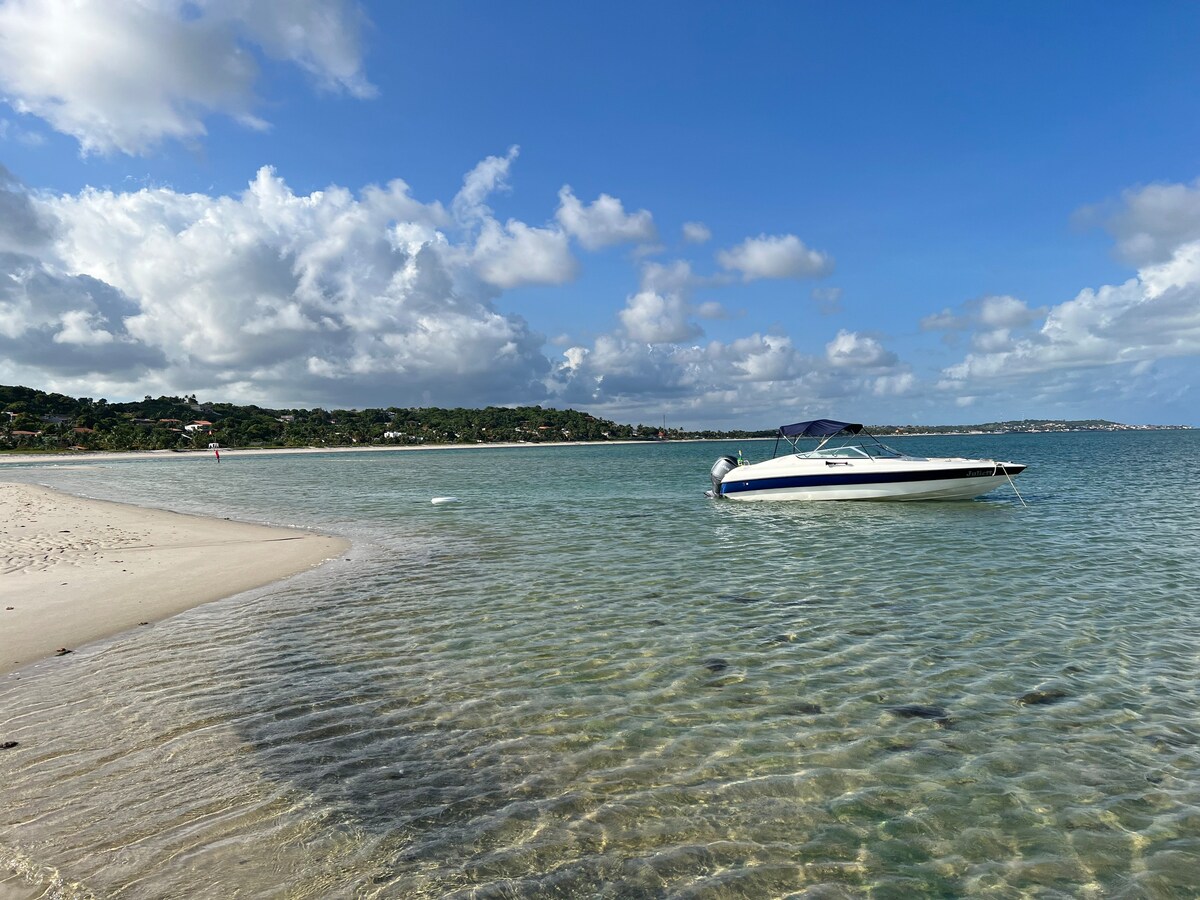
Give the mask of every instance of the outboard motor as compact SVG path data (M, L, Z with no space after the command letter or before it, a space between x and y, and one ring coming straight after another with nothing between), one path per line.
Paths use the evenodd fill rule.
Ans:
M739 464L737 459L731 456L722 456L713 465L710 471L710 478L713 486L712 493L713 498L718 499L722 496L720 488L723 477L729 472L737 468Z

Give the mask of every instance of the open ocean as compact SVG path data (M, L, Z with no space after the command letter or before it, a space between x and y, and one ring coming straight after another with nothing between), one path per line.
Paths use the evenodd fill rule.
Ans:
M704 499L715 457L740 448L754 461L770 454L771 442L378 452L111 462L85 467L0 466L0 479L32 481L99 498L331 531L355 542L345 557L280 585L229 598L0 680L0 739L21 742L0 754L0 897L227 898L907 898L920 897L1153 898L1200 897L1200 431L890 439L906 452L991 457L1030 465L1018 482L1028 509L1006 488L973 502L736 504ZM887 708L915 704L944 708L932 718L900 716ZM436 495L460 496L462 504L431 506Z

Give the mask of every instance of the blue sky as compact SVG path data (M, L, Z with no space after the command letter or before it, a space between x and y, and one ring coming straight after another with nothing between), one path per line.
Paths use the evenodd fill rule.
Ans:
M501 4L216 0L0 0L0 381L113 400L167 392L275 406L544 404L626 420L720 427L766 427L812 415L886 423L965 423L1033 416L1195 424L1200 354L1200 6L1193 4L909 4Z

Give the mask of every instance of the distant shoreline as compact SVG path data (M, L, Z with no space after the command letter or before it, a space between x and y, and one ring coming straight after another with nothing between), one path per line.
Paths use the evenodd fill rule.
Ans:
M618 440L614 441L467 443L441 443L435 444L265 448L218 448L222 456L296 455L300 454L454 450L495 448L507 449L547 447L581 447L627 445L656 445L662 443L696 443L719 439L681 439L669 441ZM0 454L0 465L5 463L22 464L44 462L50 463L112 461L146 459L180 459L215 458L215 451L210 449L198 450L100 451L51 452L32 454Z
M396 452L480 449L526 449L544 447L586 447L705 443L732 443L746 441L774 441L774 436L703 438L682 438L659 441L634 440L534 442L434 443L425 444L263 448L255 447L235 448L219 447L221 455L238 456L290 455L328 453ZM0 464L55 464L150 459L181 459L216 458L212 449L188 450L94 451L73 451L34 453L0 453ZM877 437L889 439L927 437L999 437L1019 435L1056 434L1085 434L1174 431L1195 431L1192 426L1145 426L1119 429L1087 429L989 432L943 432L875 433Z

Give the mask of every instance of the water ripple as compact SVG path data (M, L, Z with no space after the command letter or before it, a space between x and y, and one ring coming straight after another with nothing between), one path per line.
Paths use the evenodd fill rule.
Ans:
M98 496L185 497L190 511L316 525L354 538L350 558L283 585L219 602L24 673L0 689L3 737L20 743L0 756L0 895L160 897L822 897L905 896L1174 897L1192 892L1200 837L1200 734L1196 721L1198 523L1176 499L1200 456L1197 436L1019 436L984 451L1029 462L1025 509L1000 494L976 504L749 506L707 503L699 495L713 448L702 445L424 454L358 457L249 460L222 469L223 485L188 464L113 465L97 473L54 469L58 484ZM1117 464L1131 448L1173 460L1154 473ZM429 506L428 496L451 493L466 500L454 508ZM965 452L934 440L928 452Z

